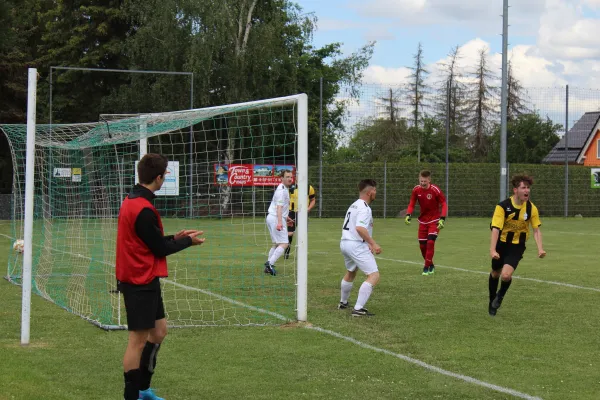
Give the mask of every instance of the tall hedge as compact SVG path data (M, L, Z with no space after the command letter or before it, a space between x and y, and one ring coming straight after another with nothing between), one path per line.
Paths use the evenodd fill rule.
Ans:
M323 165L323 188L319 187L319 166L309 167L309 181L318 191L322 191L322 217L342 217L350 204L357 198L357 184L361 179L370 178L377 180L377 200L371 205L375 217L395 217L407 207L412 189L418 182L419 170L426 169L432 170L432 182L440 187L447 195L449 207L449 216L469 216L486 217L491 216L495 205L500 199L500 173L498 164L483 164L469 163L449 165L449 173L448 188L446 188L446 164L386 163L372 163L368 164L349 163L343 164ZM508 176L518 173L526 173L534 177L531 199L538 207L542 216L563 216L565 208L565 166L510 164ZM569 166L568 215L600 216L600 189L591 189L590 168L581 166ZM509 195L513 193L509 182L507 182Z

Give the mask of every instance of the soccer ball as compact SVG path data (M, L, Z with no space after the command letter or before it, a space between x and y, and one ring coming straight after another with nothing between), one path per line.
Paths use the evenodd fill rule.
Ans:
M13 244L13 250L19 253L23 253L24 251L24 240L21 239L17 239Z

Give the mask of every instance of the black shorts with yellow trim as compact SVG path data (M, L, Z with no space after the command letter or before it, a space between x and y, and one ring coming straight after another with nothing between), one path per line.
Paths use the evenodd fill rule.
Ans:
M523 257L524 252L526 248L525 244L518 244L508 243L498 240L496 247L496 251L500 256L498 260L492 259L492 269L495 271L501 271L504 265L509 265L515 269L516 269L520 261Z

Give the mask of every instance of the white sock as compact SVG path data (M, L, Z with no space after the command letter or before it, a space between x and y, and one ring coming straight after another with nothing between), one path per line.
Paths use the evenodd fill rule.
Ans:
M353 282L348 282L343 279L342 278L341 285L341 300L339 300L343 303L347 303L350 295L351 290L353 286Z
M278 246L269 257L269 261L271 265L274 265L278 259L282 256L285 250L283 247L279 246Z
M274 252L276 248L277 247L271 247L270 251L269 252L268 259L270 259Z
M359 290L358 298L356 303L354 307L355 310L359 310L363 308L367 302L372 292L373 288L373 286L369 283L365 281L366 282L363 282Z

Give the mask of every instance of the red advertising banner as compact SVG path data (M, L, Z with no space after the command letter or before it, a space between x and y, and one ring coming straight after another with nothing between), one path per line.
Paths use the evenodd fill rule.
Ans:
M294 172L296 166L292 165L253 164L214 164L214 183L217 185L242 186L276 186L281 182L280 177L281 170L288 170Z

